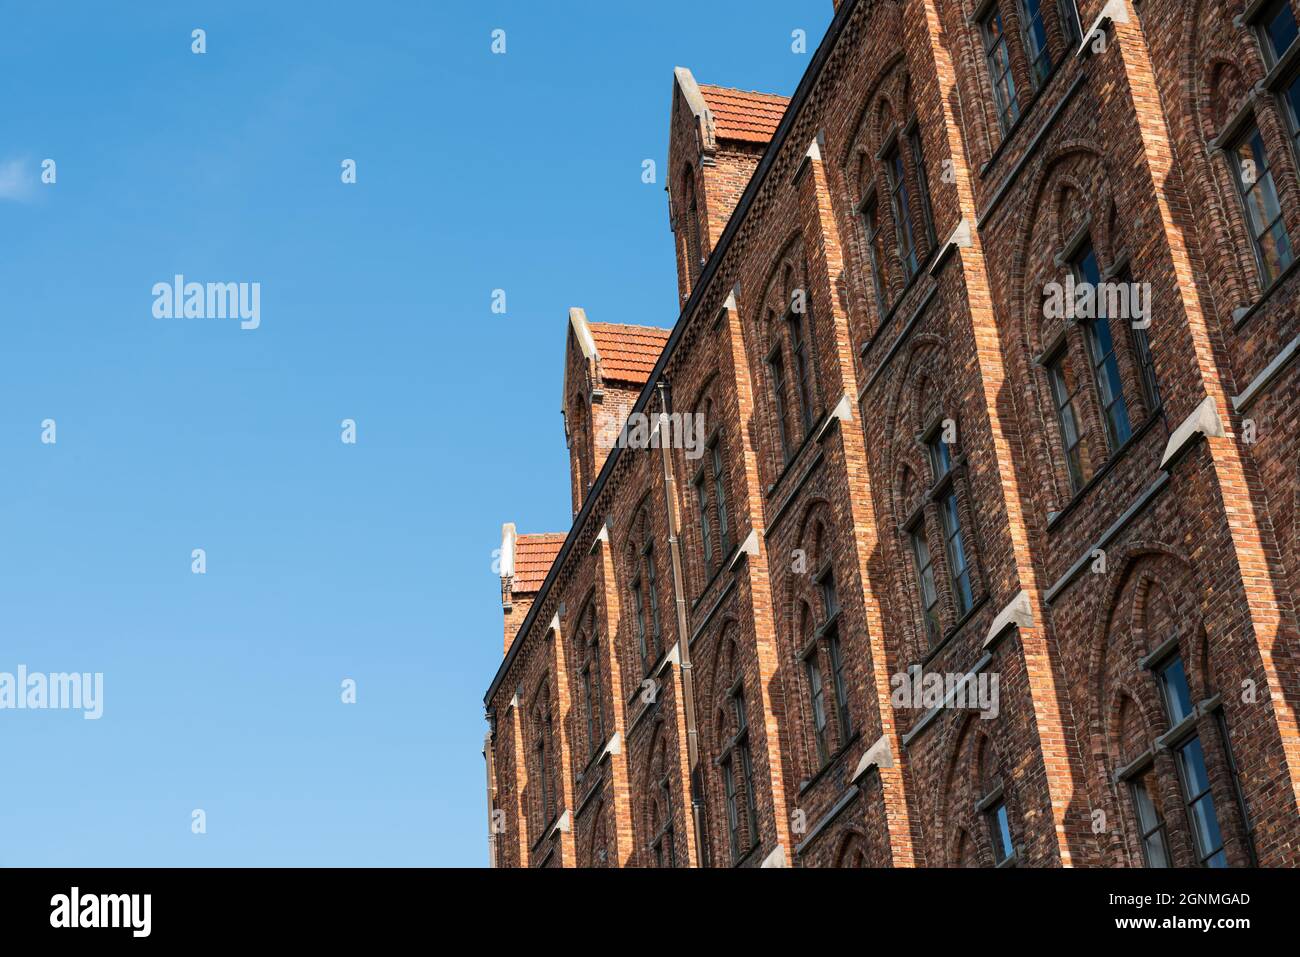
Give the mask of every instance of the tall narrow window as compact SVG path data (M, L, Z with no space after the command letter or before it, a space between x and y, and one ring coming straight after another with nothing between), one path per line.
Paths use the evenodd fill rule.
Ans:
M1080 47L1082 40L1082 29L1076 0L1057 0L1062 32L1068 45L1075 48Z
M831 665L837 715L840 732L840 747L844 746L852 733L852 725L850 716L845 668L842 645L837 627L833 625L827 641Z
M541 825L544 829L553 818L553 795L551 785L551 772L549 758L549 740L552 729L550 712L548 705L538 721L537 764L540 783Z
M604 741L604 713L602 699L599 638L593 635L592 644L592 654L590 671L592 682L592 710L594 714L594 723L596 731L596 741L602 745Z
M655 659L662 653L662 636L657 589L656 569L653 546L647 544L645 552L646 582L651 619L651 628L652 648Z
M1286 86L1283 95L1283 103L1285 107L1285 114L1295 155L1300 158L1300 73L1297 73Z
M1089 284L1093 291L1091 298L1094 307L1086 311L1090 314L1082 320L1105 426L1109 449L1113 453L1131 437L1131 425L1126 402L1123 396L1117 358L1104 303L1106 297L1099 294L1101 280L1099 267L1091 244L1087 243L1071 265L1077 282Z
M644 599L641 581L638 577L631 585L634 615L639 654L643 673L647 671L650 663L648 652Z
M1139 826L1140 836L1146 866L1150 868L1166 868L1171 866L1164 818L1151 795L1158 792L1153 785L1157 783L1153 774L1149 773L1130 782L1130 792Z
M840 607L832 568L828 567L822 574L818 583L822 596L824 611L827 621L834 619L839 613Z
M805 436L811 429L813 412L810 379L810 365L804 335L805 313L792 311L788 318L791 352L794 364L796 392L799 403L800 423Z
M712 538L710 517L708 513L708 496L705 477L702 470L694 483L694 489L697 500L704 561L706 570L712 568Z
M755 846L757 839L757 810L752 763L748 731L748 722L743 688L738 685L728 695L731 715L720 714L720 720L731 722L735 730L719 761L723 776L731 863L736 863Z
M934 480L936 484L944 479L951 469L951 451L941 432L936 432L927 443L927 447Z
M591 667L589 663L582 671L583 695L585 706L586 729L589 746L589 753L594 755L598 742L596 727L596 695Z
M650 848L656 867L675 867L674 815L670 784L671 776L671 764L668 759L666 742L661 740L657 749L651 771L654 789L651 801L651 835Z
M771 378L774 402L774 413L777 420L778 434L783 460L788 462L792 452L787 431L785 396L785 375L784 362L779 342L768 357L767 362Z
M1179 776L1187 816L1194 839L1199 864L1208 867L1227 867L1227 861L1221 829L1214 799L1212 794L1202 746L1198 734L1193 733L1172 748ZM1175 656L1157 670L1156 676L1171 728L1179 725L1193 714L1191 695L1181 658Z
M805 662L805 664L811 699L814 730L819 766L824 766L829 759L829 752L827 736L827 717L825 707L823 679L816 646Z
M839 748L844 746L852 732L844 658L838 623L840 606L832 567L827 567L818 582L821 593L826 620L823 636L828 651L839 734Z
M1005 801L1000 798L984 812L990 836L990 842L994 852L995 864L1000 865L1009 860L1014 854L1014 847L1009 826L1009 821Z
M687 204L687 255L689 272L693 282L698 277L703 260L702 235L693 171L688 168L685 173L685 189Z
M715 503L717 513L720 557L724 560L731 551L731 536L726 497L726 483L725 462L720 438L715 438L710 450L710 454L713 470L713 479Z
M1020 19L1026 54L1030 62L1030 73L1036 88L1041 87L1051 74L1054 65L1048 45L1041 0L1021 0Z
M874 193L864 203L862 209L863 222L866 235L866 244L873 287L875 295L878 321L882 320L889 311L886 290L886 284L882 270L885 259L882 233L880 227L877 201Z
M1005 134L1019 117L1019 108L1014 79L1011 72L1011 63L1000 12L994 8L980 24L986 58L994 95L994 102L1001 131Z
M910 281L919 270L915 232L902 153L896 142L884 157L891 197L891 206L895 222L897 254L902 267L905 281Z
M957 619L963 617L973 606L973 594L959 518L957 494L951 484L941 498L939 504L945 539L946 553Z
M1298 30L1296 20L1289 0L1273 0L1257 16L1256 23L1267 64L1270 68L1276 65L1290 48L1297 38Z
M924 522L918 522L909 533L912 544L913 556L916 564L923 615L928 642L932 646L938 642L941 630L939 611L939 604L932 563L924 532Z
M737 861L741 856L739 831L740 825L737 789L732 759L729 754L721 761L721 768L723 773L724 795L726 804L729 844L732 862Z
M1081 428L1082 419L1079 406L1082 389L1073 369L1067 349L1063 348L1057 357L1049 363L1048 370L1072 493L1077 493L1092 476L1091 456L1087 438Z
M583 625L579 637L582 652L585 658L581 674L586 713L585 717L589 753L592 757L604 742L603 710L600 671L600 652L599 639L596 629L596 614L594 605L589 605L589 609L583 620Z
M746 803L748 845L752 848L758 839L758 824L756 794L749 738L747 713L743 689L738 688L733 696L733 709L738 730L737 735L737 750L739 755Z
M915 171L918 193L923 216L927 246L927 253L937 245L930 194L929 193L924 156L919 124L914 122L907 134L913 165Z
M1282 217L1279 201L1262 137L1257 127L1252 125L1230 151L1234 176L1245 214L1263 284L1269 286L1292 263L1293 251Z
M1141 380L1142 396L1149 414L1160 407L1162 401L1147 329L1139 327L1134 320L1129 322L1133 349ZM1131 290L1136 286L1127 266L1115 276L1115 282L1125 289ZM1147 306L1148 315L1139 317L1130 313L1130 319L1149 321L1150 302Z

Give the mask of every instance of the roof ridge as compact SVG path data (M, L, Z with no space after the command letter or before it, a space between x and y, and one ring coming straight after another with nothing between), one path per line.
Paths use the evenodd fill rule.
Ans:
M718 84L711 84L699 83L700 90L707 89L728 92L767 97L789 101L790 97L781 94L758 90L748 90L737 87L725 86Z
M656 332L661 332L665 334L670 334L672 330L664 327L633 323L609 322L589 322L589 326L594 327L613 327L637 329L644 329Z

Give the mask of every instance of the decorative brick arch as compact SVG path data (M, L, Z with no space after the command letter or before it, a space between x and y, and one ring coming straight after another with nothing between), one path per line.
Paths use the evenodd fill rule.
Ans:
M833 859L835 868L851 868L858 869L871 867L870 843L866 836L859 828L850 826L841 837Z
M975 714L966 714L946 751L944 788L940 791L934 810L934 832L943 841L937 856L944 866L970 866L969 859L963 864L965 842L970 841L978 863L988 867L994 862L994 853L986 828L978 818L976 806L996 785L1001 785L1013 842L1019 847L1023 841L1019 812L1010 775L1002 759L996 736L983 726L982 718Z
M1165 849L1178 867L1195 863L1192 831L1181 802L1189 800L1169 753L1154 746L1157 736L1171 730L1154 671L1144 671L1140 662L1175 638L1178 642L1171 656L1181 662L1192 706L1213 697L1215 690L1202 603L1207 593L1192 563L1175 549L1159 542L1137 542L1129 547L1114 569L1099 629L1091 638L1087 732L1095 781L1101 782L1101 808L1109 823L1100 841L1115 865L1143 866L1142 822L1138 818L1132 786L1116 780L1117 771L1147 762L1132 776L1145 800L1152 801L1164 835ZM1228 841L1243 834L1230 757L1219 732L1203 734L1204 724L1198 720L1196 738L1210 778L1218 830ZM1247 852L1242 844L1231 852L1243 857Z
M915 336L898 362L900 366L886 404L885 474L890 476L889 502L892 515L882 532L894 545L902 573L893 578L893 594L899 609L907 609L909 643L908 658L914 661L924 657L930 646L924 612L910 522L920 511L921 530L937 580L948 580L949 563L936 505L926 505L926 491L935 488L942 477L934 475L929 453L918 436L935 424L951 417L959 426L947 487L956 497L956 506L971 595L976 600L985 587L980 561L982 535L970 502L970 491L962 468L957 463L957 451L962 449L960 397L947 394L942 384L951 382L943 339L935 335ZM939 587L939 620L949 626L963 617L951 588Z
M660 715L656 720L650 736L650 743L640 776L639 801L645 836L643 850L647 866L684 866L686 858L679 841L677 814L681 806L679 797L672 789L677 776L673 768L679 751L669 747L667 721Z
M586 868L610 868L608 837L606 821L606 803L602 797L585 813L588 818L586 839L580 845L578 866Z

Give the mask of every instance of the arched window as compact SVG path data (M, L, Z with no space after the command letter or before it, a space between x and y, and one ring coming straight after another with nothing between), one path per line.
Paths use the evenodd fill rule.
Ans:
M634 531L628 547L628 566L631 582L629 587L639 661L643 675L647 674L663 653L663 640L659 596L659 574L648 506L643 506L634 523Z
M862 869L870 867L866 845L861 835L855 832L850 832L843 840L835 865L840 868Z
M1059 64L1075 51L1081 40L1080 21L1075 0L993 0L986 4L977 22L998 125L1004 135L1009 132L1031 100L1046 84ZM1019 24L1019 36L1008 35L1007 24Z
M778 261L762 299L760 340L767 343L765 362L777 440L775 445L780 455L779 465L784 468L810 433L818 415L818 392L812 306L801 242L795 239Z
M727 639L722 646L714 676L715 690L714 697L716 745L718 752L715 762L720 774L731 863L737 864L759 845L757 802L744 678L737 660L738 650L734 640Z
M686 229L686 248L689 271L692 283L698 278L704 259L701 224L693 169L687 167L683 175L683 188L685 225Z
M666 736L661 727L656 740L652 745L648 785L650 840L649 848L652 862L655 867L676 867L675 829L671 782L672 762L670 758Z
M829 536L825 524L818 518L810 522L801 547L806 560L810 561L811 580L815 587L815 594L801 598L796 609L798 628L797 653L807 691L810 718L816 757L815 768L825 767L833 755L844 748L853 734L848 688L846 661L840 626L841 612Z
M924 416L918 443L930 479L926 489L919 488L913 470L903 466L897 498L904 511L903 532L916 577L916 591L926 643L933 648L974 610L980 583L976 575L975 552L964 460L961 450L958 423L936 404L919 414ZM922 374L915 382L915 393L925 399L933 394L933 380Z
M726 449L723 431L715 422L713 402L706 399L703 411L705 427L712 430L706 435L704 454L692 479L692 484L699 522L701 547L705 580L700 583L702 588L714 570L720 567L730 554L734 544L731 512L728 508L728 486Z
M977 764L980 797L976 804L976 810L982 819L987 830L994 866L1004 866L1016 861L1017 851L1012 829L1011 816L1009 812L1000 769L988 739L979 734Z
M1165 555L1141 558L1130 572L1112 614L1101 686L1107 744L1112 771L1121 799L1129 862L1152 867L1228 867L1254 864L1254 848L1240 780L1232 751L1224 702L1215 692L1210 662L1210 647L1192 597L1200 592L1181 564Z
M994 737L983 728L981 718L971 715L966 721L956 743L944 796L951 815L951 843L948 849L949 863L962 867L1014 867L1022 855L1023 839L1013 791L997 750Z
M1091 236L1085 229L1066 241L1060 260L1067 267L1064 281L1049 285L1044 310L1045 322L1063 329L1040 360L1047 377L1070 492L1077 495L1099 469L1126 444L1136 431L1133 409L1141 410L1144 421L1159 409L1160 399L1154 363L1146 330L1149 321L1150 297L1144 286L1134 282L1126 262L1120 261L1104 272Z
M609 861L608 841L605 820L606 812L603 800L593 810L591 852L589 858L589 866L593 868L606 868L610 866Z
M913 101L913 89L904 63L884 84L867 111L855 148L856 162L857 206L862 232L863 266L870 274L870 286L879 324L897 304L905 291L917 280L937 250L936 228L926 167L922 126Z
M532 772L536 779L536 802L537 832L540 837L555 817L558 797L555 785L556 775L556 758L554 746L553 717L548 683L544 678L536 694L531 718L532 734Z
M589 757L593 759L605 740L605 729L601 669L601 653L595 601L591 598L579 618L579 628L575 638L575 650L581 663L580 677L584 723Z

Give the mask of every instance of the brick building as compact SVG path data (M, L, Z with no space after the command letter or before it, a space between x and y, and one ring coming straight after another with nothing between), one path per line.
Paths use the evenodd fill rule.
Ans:
M1300 576L1300 375L1295 242L1300 241L1300 3L1279 0L933 0L843 0L792 99L699 84L682 68L673 74L668 193L682 307L670 331L567 319L562 407L572 466L573 527L554 537L502 533L505 658L485 695L492 855L495 866L1280 866L1300 863L1300 653L1294 597ZM662 424L652 443L609 441L626 420L649 414Z

